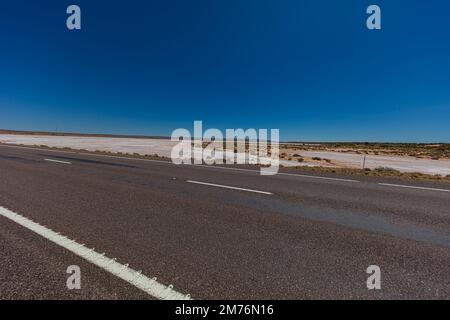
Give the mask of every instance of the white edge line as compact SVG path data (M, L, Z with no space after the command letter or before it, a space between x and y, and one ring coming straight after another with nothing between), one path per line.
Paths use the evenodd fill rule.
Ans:
M52 162L65 164L69 164L69 165L73 163L69 162L63 161L51 159L43 159L46 161Z
M361 182L358 180L351 179L337 178L328 177L318 176L304 175L300 174L296 174L286 173L280 172L279 175L294 176L309 178L321 179L328 180L338 181L347 182Z
M166 286L156 281L156 278L151 279L144 275L139 271L134 270L125 265L120 264L113 259L108 258L104 254L100 254L91 249L87 248L80 244L45 227L40 225L21 215L0 206L0 215L11 220L75 254L81 257L104 270L127 282L137 288L158 299L165 300L191 300L190 295L185 295L176 291L170 286Z
M269 195L273 195L273 193L251 189L249 189L237 187L223 185L211 183L203 182L192 180L186 180L187 184L188 183L203 185L217 187L237 190L250 192L264 194Z
M101 154L82 152L60 150L48 149L42 149L31 147L19 146L11 144L1 143L0 142L0 146L5 146L5 147L25 149L36 150L43 150L51 152L55 152L73 154L84 155L98 157L103 157L119 159L150 162L161 163L175 165L173 162L169 161L149 159L135 158L120 156ZM335 181L350 182L360 182L359 180L339 178L328 177L309 175L298 174L292 173L287 173L279 172L273 176L282 175L307 178L327 180ZM225 170L243 171L244 172L259 173L259 170L246 169L242 168L235 168L216 166L212 165L192 164L182 164L185 166L193 166L207 168L215 168ZM264 176L267 177L274 177L272 176Z
M408 188L415 189L428 190L433 191L450 192L450 189L443 189L427 187L411 186L407 185L403 185L384 183L378 183L379 185L395 187Z

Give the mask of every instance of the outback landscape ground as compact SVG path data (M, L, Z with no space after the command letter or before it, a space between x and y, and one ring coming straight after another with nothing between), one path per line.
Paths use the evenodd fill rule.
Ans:
M287 142L280 144L280 166L285 167L324 172L376 176L394 176L415 179L428 179L450 181L450 144L439 143L310 143ZM68 149L133 156L168 158L174 145L178 143L167 138L161 137L120 136L106 135L93 135L70 133L57 133L14 131L0 130L0 143L29 146Z

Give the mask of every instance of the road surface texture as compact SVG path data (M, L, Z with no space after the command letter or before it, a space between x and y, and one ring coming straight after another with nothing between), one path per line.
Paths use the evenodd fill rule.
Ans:
M159 289L150 285L148 292L139 286L149 279L180 295L198 299L359 299L450 298L450 185L363 177L329 177L298 173L261 176L259 171L188 165L177 166L169 162L133 159L0 145L0 299L155 299ZM67 266L78 265L81 271L81 289L69 290L66 286ZM366 270L372 264L381 268L381 290L368 290ZM128 281L124 275L129 271L133 273L138 270L136 281ZM94 249L91 257L80 255L80 248ZM97 262L101 253L113 264ZM63 236L72 240L71 247L57 237ZM124 269L124 273L111 271L114 264Z

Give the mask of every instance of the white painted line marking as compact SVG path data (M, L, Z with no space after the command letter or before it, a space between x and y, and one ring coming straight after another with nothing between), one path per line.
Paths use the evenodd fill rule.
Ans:
M40 225L21 215L13 212L5 208L0 206L0 215L13 221L60 246L81 257L108 272L125 281L139 289L158 299L167 300L190 300L190 296L174 291L171 286L166 286L156 281L156 278L151 279L139 272L117 262L116 261L96 252L92 249L87 248L80 244L45 227Z
M426 190L437 191L446 192L450 192L450 189L443 189L426 187L412 186L407 185L403 185L384 183L378 183L379 185L397 187L406 188L417 189Z
M293 176L309 178L322 179L326 180L330 180L346 182L360 182L360 181L352 179L336 178L319 176L305 175L300 174L282 173L277 173L280 175Z
M274 194L269 192L256 190L243 188L230 186L223 185L210 183L203 182L191 180L187 180L186 182L190 183L203 185L217 187L237 190L250 192L263 194L272 195Z
M43 159L46 161L52 162L65 164L69 164L69 165L73 163L69 162L63 161L51 159Z

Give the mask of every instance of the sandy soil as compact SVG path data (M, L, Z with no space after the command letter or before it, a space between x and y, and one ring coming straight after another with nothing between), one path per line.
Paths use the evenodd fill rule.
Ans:
M34 145L44 145L50 147L62 148L66 147L74 149L84 149L90 151L104 151L130 153L130 154L137 153L144 155L148 154L152 155L156 153L161 156L170 157L170 153L173 146L178 143L163 139L147 139L125 138L95 137L56 136L34 135L0 135L0 143Z
M450 175L450 160L415 159L415 157L401 156L368 155L366 157L365 167L373 169L379 167L388 167L403 172L418 172L428 174ZM329 159L339 167L358 168L362 168L364 159L364 155L348 153L344 153L328 151L300 151L299 154L305 157L319 157L325 159Z

